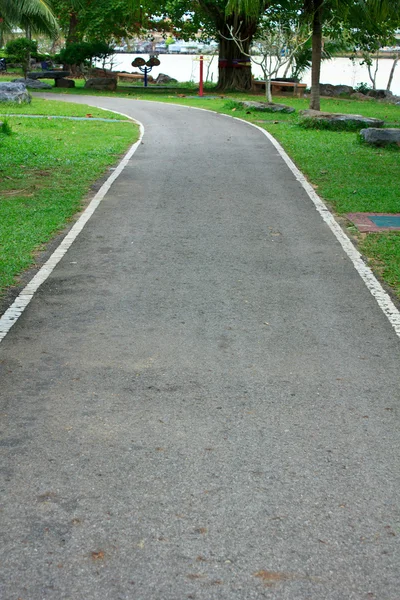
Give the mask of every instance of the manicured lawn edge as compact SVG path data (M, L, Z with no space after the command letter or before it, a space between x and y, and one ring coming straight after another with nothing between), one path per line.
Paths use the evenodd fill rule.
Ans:
M36 99L29 108L33 112L36 101L40 114L49 114L48 118L27 118L6 116L6 121L11 130L11 135L0 134L0 149L2 156L0 175L0 299L14 294L10 287L26 282L26 270L41 262L41 257L53 239L66 229L74 221L93 194L101 179L109 176L109 169L119 163L120 159L139 137L138 127L136 123L113 113L90 107ZM55 108L57 104L57 115L64 110L69 115L83 116L87 114L112 119L112 122L96 121L90 119L79 121L51 117ZM13 112L26 113L26 106L12 106ZM0 106L0 120L4 120L4 107Z

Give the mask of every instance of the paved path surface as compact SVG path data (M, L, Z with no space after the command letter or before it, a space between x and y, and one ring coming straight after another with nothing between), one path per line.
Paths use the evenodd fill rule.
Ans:
M3 478L1 593L2 600L170 600L253 599L300 600L399 599L400 583L396 550L400 533L396 483L398 464L399 339L306 195L268 140L256 129L221 116L174 106L97 98L93 102L131 114L146 125L145 141L75 243L1 345L1 371Z

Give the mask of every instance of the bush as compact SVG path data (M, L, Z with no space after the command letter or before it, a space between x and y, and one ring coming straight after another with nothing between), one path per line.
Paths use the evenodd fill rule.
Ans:
M5 120L1 123L0 130L0 134L6 135L9 136L12 134L12 130L7 120Z
M36 56L38 50L37 46L37 42L29 39L21 37L10 41L6 44L6 50L7 56L10 62L15 62L20 64L22 68L25 79L28 71L31 56Z
M354 91L359 93L366 94L373 88L366 83L359 83L354 87Z
M114 50L107 43L100 41L94 42L78 42L69 44L63 49L62 49L57 57L57 61L63 64L79 66L83 72L86 67L90 68L94 58L104 59L114 53Z

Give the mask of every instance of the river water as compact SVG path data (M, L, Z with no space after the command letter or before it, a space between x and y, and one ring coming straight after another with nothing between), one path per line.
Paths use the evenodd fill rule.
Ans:
M352 61L348 58L336 58L322 62L320 83L343 84L354 86L360 83L370 83L366 66L360 66L360 60ZM176 79L180 82L190 81L199 82L199 55L176 55L160 54L159 58L161 62L161 66L153 68L151 75L155 77L160 73L164 73ZM112 66L113 70L132 72L137 70L132 68L131 63L137 55L133 54L116 54L113 58ZM379 66L377 78L377 89L385 89L393 61L382 57L379 61ZM204 71L206 77L208 71L208 80L216 82L218 78L218 57L205 56L205 66ZM396 68L391 90L395 95L400 95L400 62ZM252 72L255 77L263 78L261 68L253 63ZM302 82L311 85L311 73L309 70L303 77ZM148 55L142 55L146 60Z

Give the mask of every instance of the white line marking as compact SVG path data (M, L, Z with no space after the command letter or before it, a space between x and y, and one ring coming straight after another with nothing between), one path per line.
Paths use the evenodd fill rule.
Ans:
M123 113L117 113L117 111L108 111L122 115L135 122L139 125L140 134L137 142L131 146L127 153L91 201L83 213L50 257L38 272L21 292L12 304L0 318L0 343L21 315L32 299L35 293L42 284L47 279L63 256L64 256L97 208L109 190L111 186L125 168L142 141L144 130L143 124Z
M229 118L246 124L257 129L265 135L277 150L280 155L308 195L324 221L327 224L360 275L366 286L393 327L398 337L400 338L400 312L373 273L363 260L362 256L337 222L332 214L304 176L293 162L280 144L269 132L255 124L240 118L210 110L198 107L186 107L196 110L204 111ZM174 105L176 106L185 107L184 105Z

